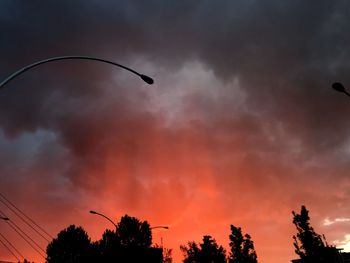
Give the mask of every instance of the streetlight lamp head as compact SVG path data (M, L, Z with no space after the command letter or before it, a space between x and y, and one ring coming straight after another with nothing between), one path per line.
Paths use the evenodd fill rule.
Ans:
M88 211L92 214L96 214L96 212L92 210Z
M340 92L345 92L345 89L343 85L341 84L343 83L337 82L336 82L332 84L332 88L337 91Z
M153 226L155 227L150 227L150 229L161 229L159 228L165 229L169 229L169 227L167 226Z
M151 85L155 82L154 81L151 77L141 74L140 76L142 80L146 82L147 84Z
M0 217L0 219L7 221L11 220L7 217Z

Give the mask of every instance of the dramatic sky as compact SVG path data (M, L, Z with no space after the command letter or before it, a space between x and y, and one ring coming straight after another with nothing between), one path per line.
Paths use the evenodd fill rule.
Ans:
M106 64L90 61L64 61L43 65L27 72L10 82L0 92L0 192L34 219L54 236L69 224L82 225L93 240L99 239L105 229L113 227L108 221L88 213L92 208L117 220L126 213L156 225L168 225L170 230L154 229L154 241L174 250L175 263L180 263L182 256L178 246L192 240L199 241L203 235L210 234L227 249L230 223L239 226L252 236L260 263L287 262L295 257L292 236L296 231L292 223L292 210L299 211L303 203L310 210L311 222L317 232L325 234L329 243L350 248L350 132L350 98L331 89L331 82L340 81L350 87L350 4L348 0L324 1L285 0L199 1L165 1L161 0L139 1L25 1L5 0L0 2L0 76L2 80L21 67L45 58L66 55L85 55L108 59L130 67L154 78L155 84L150 86L129 72ZM5 224L0 222L0 232L13 242L26 257L41 263L42 259ZM14 260L4 247L0 245L0 259ZM0 210L10 217L12 213L0 202Z

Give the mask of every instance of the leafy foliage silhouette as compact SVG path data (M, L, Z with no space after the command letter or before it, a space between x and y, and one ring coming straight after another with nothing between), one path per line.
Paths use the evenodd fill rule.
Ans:
M83 228L72 225L61 231L55 239L47 246L47 263L75 263L82 262L86 263L93 262L106 262L137 263L142 262L163 263L162 248L151 247L152 243L152 235L150 226L147 221L141 221L136 218L125 215L120 220L115 231L110 230L106 230L103 234L101 239L95 242L91 243L90 239Z
M93 251L92 246L90 239L85 231L82 227L76 227L75 225L72 225L58 233L57 238L53 239L51 243L47 247L46 251L47 255L47 263L63 263L61 262L69 263L90 262L93 255Z
M194 242L188 242L188 246L180 246L180 248L184 254L184 258L183 262L186 263L213 263L211 262L220 263L226 263L226 252L224 248L216 243L215 239L208 235L204 235L202 243L198 244Z
M248 234L243 235L240 227L236 227L233 225L231 225L231 234L229 235L230 243L229 243L231 250L229 257L229 262L232 263L257 263L257 257L253 242L250 235Z
M116 231L106 230L103 234L102 239L94 243L99 259L103 262L162 262L162 249L151 247L152 243L152 235L150 226L147 221L141 221L137 218L126 215L125 214L117 225Z
M123 216L118 224L117 231L117 236L119 241L122 246L138 247L149 248L152 243L152 235L150 225L146 220L142 222L136 218L127 215Z
M118 258L120 251L121 247L120 242L115 231L109 230L107 228L103 234L101 239L98 241L94 242L94 248L99 259L103 262L109 262L114 260Z
M338 254L336 247L328 245L324 236L318 235L310 225L310 221L309 212L304 205L301 208L300 214L295 213L297 212L292 211L293 217L293 223L296 227L297 231L297 236L293 235L295 252L300 258L303 262L314 263L314 262L321 263L328 263L337 262Z
M163 263L171 263L173 262L172 253L172 249L163 248Z

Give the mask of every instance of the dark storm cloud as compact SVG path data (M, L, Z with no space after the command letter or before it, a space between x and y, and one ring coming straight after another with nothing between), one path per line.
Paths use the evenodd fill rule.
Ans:
M228 101L222 104L224 97L233 98L233 90L213 87L214 93L222 94L221 103L216 103L211 94L201 92L185 94L182 99L186 109L191 112L201 112L212 128L208 130L209 136L218 136L220 130L234 132L237 124L236 119L245 119L256 126L249 126L244 134L248 145L271 147L278 153L287 138L300 140L299 146L303 157L319 152L337 149L347 139L349 109L347 100L330 90L330 82L337 80L348 82L347 74L349 53L346 48L349 41L346 18L349 6L346 1L320 1L316 4L302 1L241 1L190 1L120 1L37 2L8 1L3 3L0 15L2 32L0 48L2 76L6 76L22 66L39 59L60 55L79 54L105 57L130 63L138 59L151 62L155 68L165 68L171 72L178 72L187 62L198 61L206 65L222 83L229 83L236 77L246 97L244 104L248 112L242 114ZM138 82L120 84L110 78L115 71L103 65L76 62L64 63L58 62L31 71L12 81L2 91L0 109L0 125L7 136L17 136L26 131L33 132L39 129L49 130L57 134L57 140L69 150L69 158L79 158L74 162L79 169L81 160L99 169L103 161L106 146L123 133L122 128L134 123L150 123L157 130L156 117L145 113L145 105L148 95L141 91L129 92ZM281 136L275 146L263 138L258 138L261 129L275 137ZM110 97L111 91L104 88L111 81L117 96Z
M345 1L320 1L316 4L302 1L286 1L279 3L275 1L215 1L190 1L163 2L155 1L140 2L136 1L97 1L42 3L27 3L12 1L5 3L1 13L1 28L3 33L1 42L2 74L4 76L20 66L38 59L63 54L85 54L109 57L126 61L138 56L145 57L160 67L174 65L179 68L186 60L197 59L207 64L219 76L229 80L234 76L239 76L243 87L248 94L250 106L281 121L286 123L287 128L299 133L309 142L315 144L321 140L325 146L337 145L338 139L328 136L332 128L338 125L337 138L343 139L345 135L342 131L348 128L345 120L347 106L346 102L329 91L329 83L336 79L347 82L346 74L349 54L347 48L349 41L346 33L348 5ZM54 90L59 88L69 95L73 90L79 94L91 92L95 89L89 87L89 81L82 83L84 77L79 78L86 69L75 74L62 76L65 80L60 80L60 87L30 88L28 107L31 113L31 117L25 114L27 121L42 126L45 118L38 117L42 105L50 96ZM48 80L53 73L42 69L35 72L44 80ZM66 80L73 77L77 79L74 87L65 84ZM301 121L307 126L302 132L296 128ZM102 69L94 76L100 80L104 77ZM89 74L97 68L92 65ZM16 80L16 85L25 84ZM333 112L344 112L340 116ZM16 107L26 107L17 103ZM17 118L10 118L15 122ZM17 124L24 120L17 120Z

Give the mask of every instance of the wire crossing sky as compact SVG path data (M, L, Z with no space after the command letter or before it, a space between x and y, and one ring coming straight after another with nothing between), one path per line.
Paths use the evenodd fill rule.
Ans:
M21 210L2 194L0 192L0 202L8 211L8 213L3 212L0 208L0 216L4 219L4 224L6 223L14 232L18 234L18 235L14 242L17 244L20 244L19 237L45 260L46 258L46 245L51 241L53 237L49 234L32 219ZM13 242L9 241L4 235L0 233L1 241L3 245L18 261L25 259L25 257L18 250L13 244ZM44 247L36 241L38 237L38 235L45 240L45 245ZM29 233L27 228L26 230L24 227L25 226L36 233L33 237L33 232ZM22 225L19 223L15 223L19 218L22 223ZM46 234L49 238L45 237Z
M19 261L22 259L23 261L24 259L24 257L23 256L9 240L4 236L0 233L0 241L5 248Z

